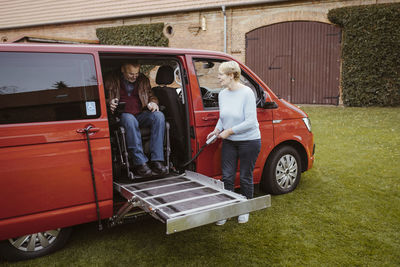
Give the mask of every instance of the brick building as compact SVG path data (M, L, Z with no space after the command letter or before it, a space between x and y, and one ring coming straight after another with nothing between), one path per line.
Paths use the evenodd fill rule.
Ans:
M264 0L155 0L151 1L129 0L62 0L54 1L38 0L34 1L14 0L2 0L2 13L0 20L0 42L48 42L97 43L96 28L164 22L164 34L169 38L169 47L192 48L225 51L248 65L278 94L294 103L336 104L340 102L340 29L330 24L326 16L330 9L347 6L400 2L400 0L332 0L312 1Z

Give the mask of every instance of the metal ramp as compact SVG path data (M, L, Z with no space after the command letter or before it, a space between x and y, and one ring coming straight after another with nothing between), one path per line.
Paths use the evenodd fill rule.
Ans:
M113 218L113 223L118 223L133 207L139 207L167 225L167 234L178 232L196 227L257 210L266 208L271 205L270 195L263 196L248 200L241 195L224 189L222 182L194 172L186 171L186 173L157 180L135 183L125 184L114 182L115 188L122 196L128 200L120 209Z

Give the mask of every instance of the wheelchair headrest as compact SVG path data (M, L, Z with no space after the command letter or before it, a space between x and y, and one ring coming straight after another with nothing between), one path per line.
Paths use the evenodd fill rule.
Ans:
M156 77L156 83L160 85L168 85L174 82L174 70L171 66L167 65L163 65L158 69Z

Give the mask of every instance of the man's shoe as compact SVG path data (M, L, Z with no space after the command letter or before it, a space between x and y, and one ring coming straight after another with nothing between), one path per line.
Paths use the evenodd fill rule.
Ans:
M151 168L155 174L159 175L163 175L167 174L168 170L166 166L164 166L164 164L162 162L158 161L152 161L151 164Z
M145 162L144 164L140 165L136 165L135 168L134 168L137 175L143 177L148 177L152 175L152 171Z
M238 216L238 223L247 223L249 219L249 213L248 213L246 214L245 214Z

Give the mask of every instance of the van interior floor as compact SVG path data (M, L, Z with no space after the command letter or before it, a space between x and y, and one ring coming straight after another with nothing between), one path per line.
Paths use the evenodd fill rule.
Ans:
M239 194L224 189L223 183L219 180L213 179L195 172L187 171L182 174L173 174L161 179L142 181L134 183L114 182L114 187L127 201L120 209L113 218L115 224L132 209L138 207L144 210L157 219L166 224L167 228L167 234L170 234L221 220L268 207L270 206L270 195L263 196L249 200Z

